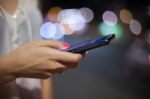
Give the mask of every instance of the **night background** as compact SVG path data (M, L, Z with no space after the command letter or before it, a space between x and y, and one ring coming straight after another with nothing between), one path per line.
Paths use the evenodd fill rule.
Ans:
M89 22L87 28L82 34L78 35L75 34L64 36L63 40L72 44L75 44L86 40L92 38L104 35L111 31L109 28L116 28L112 29L112 33L115 32L115 29L118 29L116 33L117 36L115 40L109 45L92 50L88 53L85 59L83 60L78 68L67 72L63 75L59 74L53 77L53 81L54 97L56 99L150 99L150 34L150 0L41 0L42 6L43 17L45 18L50 10L54 7L59 7L63 9L79 9L84 7L88 8L92 10L94 14L93 20ZM116 25L106 27L105 28L106 24L101 22L105 21L103 17L106 11L113 12L117 17L117 21ZM123 19L119 13L124 9L132 14L133 20L129 20L133 22L126 23L127 19ZM129 17L127 14L125 18ZM129 24L134 23L136 24Z

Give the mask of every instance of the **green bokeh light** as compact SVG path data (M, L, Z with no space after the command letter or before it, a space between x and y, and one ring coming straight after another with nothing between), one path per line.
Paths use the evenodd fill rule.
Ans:
M103 23L100 24L99 28L99 32L103 34L101 35L106 35L114 33L115 34L117 39L121 38L122 37L122 33L123 31L122 27L118 22L117 24L112 26L108 25L103 22Z

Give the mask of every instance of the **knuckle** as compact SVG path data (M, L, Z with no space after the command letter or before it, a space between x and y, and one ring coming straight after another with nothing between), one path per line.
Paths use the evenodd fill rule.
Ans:
M65 70L65 68L57 68L52 71L53 74L60 73L64 72Z
M65 69L64 68L60 68L55 70L57 73L61 73L64 72Z
M48 67L50 68L46 70L48 71L48 72L53 74L62 72L67 68L65 66L60 64L57 64L53 66Z
M52 76L52 74L48 72L42 72L44 73L39 73L33 76L33 78L35 78L46 79Z
M42 79L46 79L52 76L51 75L50 73L45 73L42 77Z

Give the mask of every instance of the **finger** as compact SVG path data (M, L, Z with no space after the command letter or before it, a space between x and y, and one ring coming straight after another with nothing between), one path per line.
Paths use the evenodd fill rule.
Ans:
M62 64L63 64L68 68L66 70L74 68L77 68L79 66L79 62L77 63L70 63L62 62Z
M87 51L85 52L79 53L84 57L89 53Z
M63 48L63 43L55 40L47 41L49 40L43 40L36 42L36 44L34 45L44 47L49 47L59 49Z
M46 71L54 74L57 73L61 73L65 71L66 67L66 66L58 62L54 61L50 61L47 66L47 70Z
M52 73L47 72L43 72L42 70L42 72L38 71L39 72L35 72L28 74L30 73L26 74L27 73L23 74L21 74L17 77L19 78L21 77L28 78L33 78L46 79L52 76Z
M69 63L78 63L83 57L83 55L81 54L76 54L62 51L56 50L52 52L56 52L55 53L51 53L51 54L50 58L56 60L57 61Z
M35 78L46 79L52 76L52 73L47 72L43 73L42 72L40 73L36 73L38 74L34 75L31 77L29 78Z

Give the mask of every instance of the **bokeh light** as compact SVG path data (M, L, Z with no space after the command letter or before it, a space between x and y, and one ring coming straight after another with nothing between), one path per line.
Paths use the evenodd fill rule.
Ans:
M94 17L94 12L89 8L84 7L80 9L79 10L84 18L85 18L85 20L87 23L92 21Z
M122 31L122 27L119 23L115 25L111 26L103 22L103 23L100 24L99 29L100 33L102 33L102 35L106 35L114 33L116 35L116 39L117 37L118 39L121 38L123 30Z
M87 30L88 26L88 23L92 21L94 17L94 12L89 8L85 7L78 9L63 9L60 7L54 7L50 9L45 20L45 22L41 27L40 31L42 38L47 39L61 39L66 35L72 35L70 34L80 35L86 32L84 31Z
M78 22L75 24L70 25L70 28L74 30L75 31L81 31L85 29L86 25L84 22Z
M48 20L52 22L57 22L58 20L58 16L59 12L63 9L59 7L54 7L50 9L48 13Z
M49 39L53 38L56 33L57 30L55 29L57 29L55 25L56 24L54 24L50 22L48 22L44 23L41 27L40 32L42 38L45 39Z
M64 28L61 24L57 23L55 23L56 29L56 33L53 37L53 39L58 40L62 39L64 36Z
M111 26L116 25L118 21L117 16L114 12L110 11L106 11L103 13L103 17L102 15L104 23Z
M131 20L130 23L130 29L133 34L138 35L140 34L142 30L142 26L140 22L136 20Z
M64 10L63 10L59 13L58 18L59 22L66 24L66 23L70 24L74 24L77 18L78 20L80 18L81 19L81 13L76 9L66 9ZM83 20L84 18L82 16L82 18ZM86 20L84 20L84 21L85 21Z
M72 34L76 31L80 31L84 29L86 25L86 23L85 19L82 15L80 11L76 9L68 9L61 11L59 14L58 19L61 24L65 27L65 33L64 34L68 35Z
M62 24L63 28L63 32L61 32L65 35L70 35L74 33L75 32L74 29L72 29L70 24Z
M129 10L125 9L122 9L120 12L120 17L121 21L125 23L125 24L129 24L132 19L133 19L133 15L132 14Z

